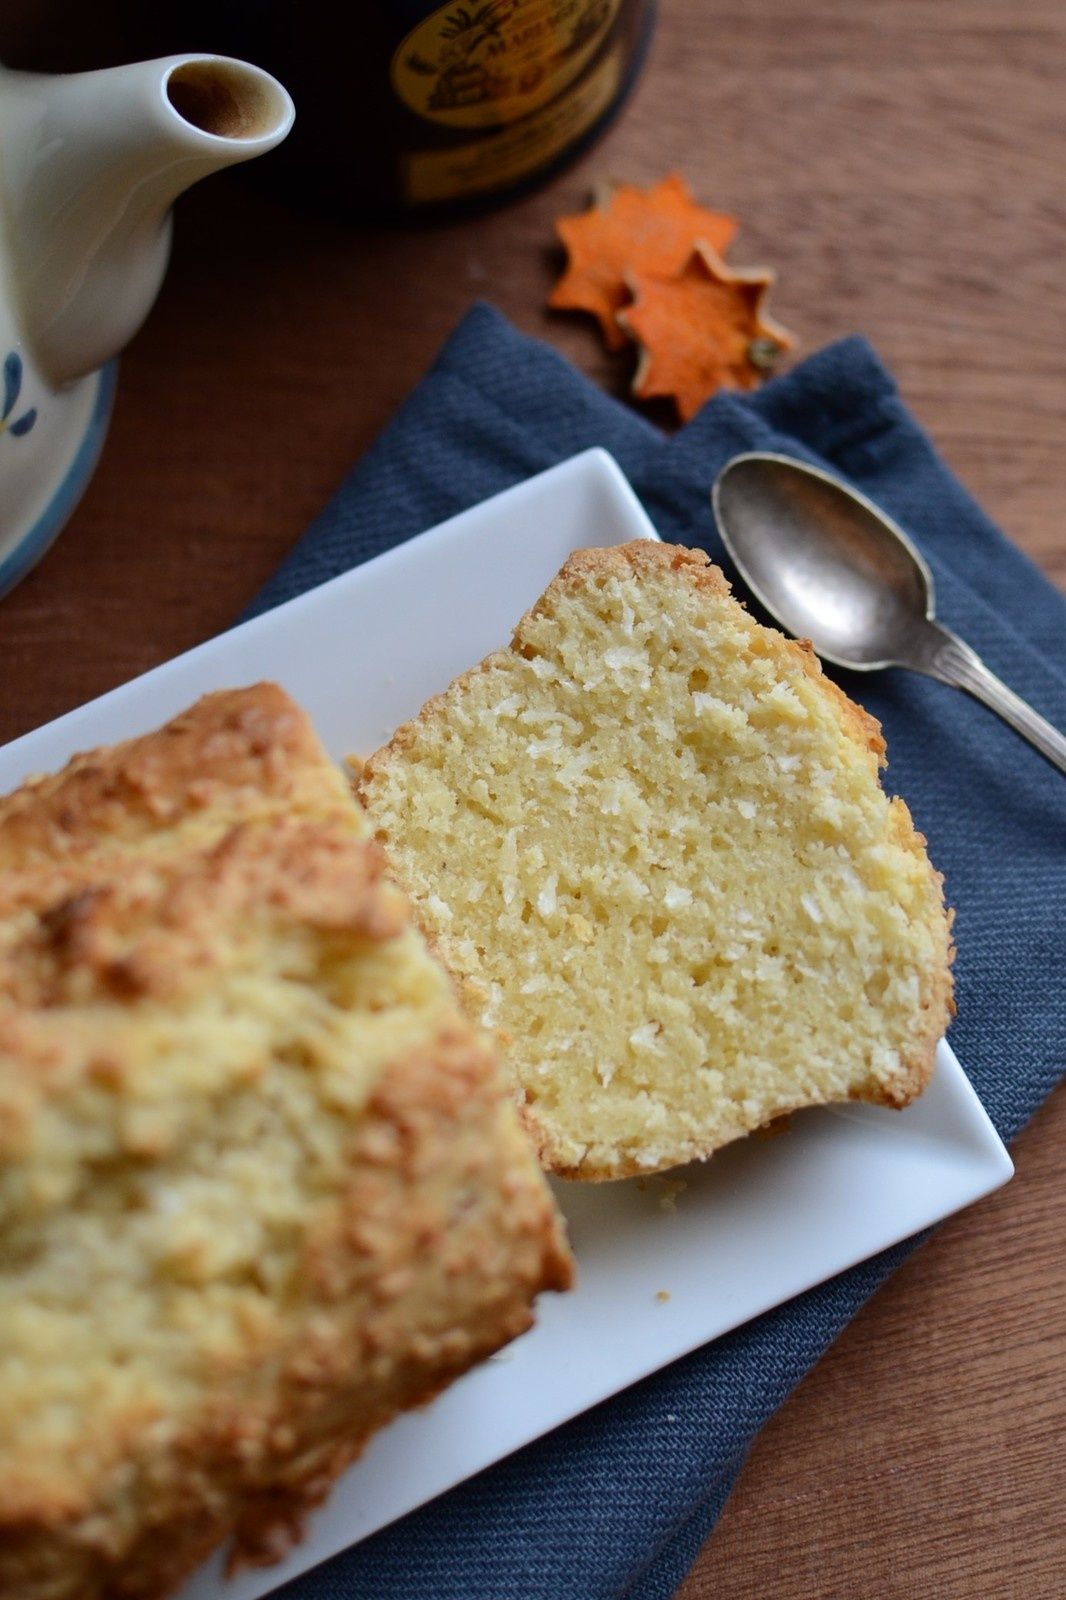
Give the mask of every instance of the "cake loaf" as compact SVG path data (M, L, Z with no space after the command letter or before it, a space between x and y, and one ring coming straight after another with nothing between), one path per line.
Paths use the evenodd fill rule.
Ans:
M12 1600L156 1600L230 1535L237 1560L273 1560L371 1433L528 1327L537 1291L567 1286L571 1266L555 1210L488 1041L461 1013L448 980L413 927L360 811L301 711L276 686L213 694L154 734L84 756L0 801L0 1594Z
M951 1006L950 929L940 882L902 800L887 798L878 780L885 749L877 723L827 679L809 648L753 621L703 552L640 542L576 553L518 627L511 644L453 683L367 763L358 788L393 868L475 1017L501 1030L525 1118L547 1167L570 1177L605 1179L652 1171L695 1159L795 1109L854 1098L902 1107L926 1085Z

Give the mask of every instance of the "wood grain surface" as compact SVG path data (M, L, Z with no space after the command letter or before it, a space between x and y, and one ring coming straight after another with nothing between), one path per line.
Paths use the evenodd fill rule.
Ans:
M156 311L125 357L111 437L99 471L73 521L41 566L0 608L0 738L12 737L227 627L410 389L471 299L485 296L614 391L625 388L627 359L605 357L589 324L542 311L554 269L551 218L581 205L593 180L612 175L643 182L679 167L701 199L741 217L736 263L772 262L781 276L773 308L807 348L857 328L871 336L951 464L1012 537L1060 581L1066 576L1066 272L1065 5L1055 0L665 0L648 70L625 115L597 147L547 189L484 218L419 232L362 231L292 214L226 179L207 183L179 205L174 263ZM1046 1600L1066 1593L1066 1253L1063 1249L1066 1098L1058 1097L1018 1141L1016 1182L944 1227L851 1327L760 1438L724 1517L680 1592L679 1600ZM58 0L12 0L0 15L0 57L17 53L21 26Z

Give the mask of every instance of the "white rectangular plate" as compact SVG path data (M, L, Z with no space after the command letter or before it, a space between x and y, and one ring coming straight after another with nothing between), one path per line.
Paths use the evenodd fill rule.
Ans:
M378 1436L311 1522L306 1539L281 1565L224 1582L218 1558L204 1567L182 1591L179 1600L253 1600L675 1358L972 1202L1009 1179L1013 1166L950 1048L942 1043L932 1086L902 1114L866 1106L809 1112L796 1118L789 1137L741 1142L683 1174L685 1187L673 1203L665 1182L557 1185L581 1273L575 1293L542 1299L536 1329L447 1391L427 1410L405 1415ZM206 691L270 678L279 681L309 711L332 754L369 753L456 674L507 641L514 625L574 548L657 536L612 457L593 449L261 617L253 620L0 750L0 791L62 763L76 750L149 731Z

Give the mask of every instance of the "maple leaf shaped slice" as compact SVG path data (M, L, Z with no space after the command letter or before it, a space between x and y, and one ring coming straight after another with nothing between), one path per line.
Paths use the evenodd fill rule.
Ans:
M633 271L628 278L634 302L617 314L619 322L640 346L640 357L631 392L641 399L666 396L674 400L682 420L689 421L711 395L721 388L752 389L765 376L782 350L792 347L791 335L767 316L763 306L775 274L761 269L731 271L712 248L698 244L680 272L670 280Z
M707 210L696 204L679 175L671 174L646 191L631 184L600 190L587 212L557 219L556 230L567 252L568 265L547 301L553 309L587 311L597 318L608 350L622 349L627 340L616 315L631 297L625 274L631 272L671 278L682 271L696 243L704 243L717 253L726 249L738 226L732 217Z

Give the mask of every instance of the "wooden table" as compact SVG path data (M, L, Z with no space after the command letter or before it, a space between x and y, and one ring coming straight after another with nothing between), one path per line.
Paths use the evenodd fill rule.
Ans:
M1012 536L1051 574L1066 575L1066 375L1061 331L1066 321L1063 76L1066 65L1066 9L1059 0L806 0L665 0L649 68L621 123L580 164L543 191L490 217L419 234L361 233L291 215L227 182L210 183L181 204L173 268L154 316L125 357L112 434L99 473L61 542L0 611L0 737L16 735L227 627L411 387L472 297L484 295L613 389L625 383L625 363L607 359L583 321L548 317L541 308L553 271L551 218L580 206L593 179L612 174L643 182L680 167L702 199L740 215L737 262L773 262L781 275L774 308L808 348L858 327L873 338L952 465ZM944 1227L858 1319L762 1435L720 1525L679 1594L686 1600L1046 1600L1066 1592L1066 1254L1062 1247L1066 1097L1058 1097L1017 1142L1015 1183Z

